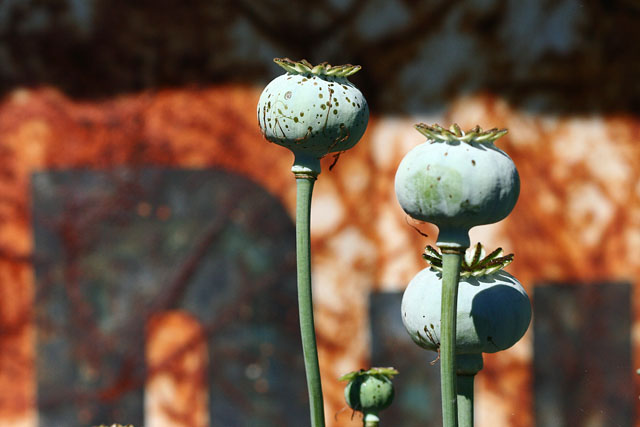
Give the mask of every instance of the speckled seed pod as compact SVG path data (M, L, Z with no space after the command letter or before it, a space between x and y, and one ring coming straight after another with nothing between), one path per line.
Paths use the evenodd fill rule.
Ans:
M508 155L494 145L494 140L505 134L506 130L493 129L485 132L478 127L466 133L455 125L449 131L438 126L419 124L415 128L428 137L428 141L414 148L403 158L396 173L395 188L397 198L404 211L413 218L435 224L439 227L438 246L469 247L468 230L474 226L493 223L505 218L512 210L518 198L520 185L519 176L514 163Z
M286 59L274 59L276 63L288 72L276 78L267 85L260 97L257 110L258 121L263 134L267 140L290 149L298 156L318 159L329 153L344 151L354 146L364 134L368 122L369 112L367 103L362 94L347 78L359 70L360 66L346 65L334 66L324 63L314 66L305 61L296 62Z
M511 347L522 337L528 328L531 318L531 308L529 299L524 289L515 277L500 269L513 260L511 255L503 257L500 249L484 257L484 249L479 244L474 251L468 251L462 269L458 291L456 335L456 354L481 353L494 353ZM407 331L415 343L426 349L437 351L440 345L441 289L441 258L435 249L428 247L425 256L432 264L431 268L424 269L413 278L404 293L401 306L402 320Z

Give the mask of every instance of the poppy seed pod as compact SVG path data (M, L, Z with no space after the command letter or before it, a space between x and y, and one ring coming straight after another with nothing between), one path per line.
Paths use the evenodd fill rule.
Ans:
M362 67L348 64L335 67L325 63L314 66L304 60L295 62L285 58L273 60L288 72L270 82L263 91L258 102L257 113L259 125L264 136L267 140L290 149L295 155L300 167L320 173L319 159L329 153L342 152L354 146L364 134L368 122L369 112L367 103L361 92L347 78Z
M372 369L352 372L341 377L340 380L345 381L349 381L344 391L346 403L354 410L367 414L377 415L379 411L384 409L391 405L395 394L393 384L391 380L399 372L393 368L370 368Z
M462 266L458 291L456 333L456 354L493 353L509 348L521 338L528 328L531 318L531 308L529 299L524 289L515 277L501 269L513 259L511 255L503 257L500 248L485 257L483 247L478 244L473 251L468 251ZM431 263L431 267L421 271L412 279L404 293L401 306L402 320L407 331L415 343L424 348L437 351L440 345L441 293L442 282L440 269L442 265L440 255L434 248L428 247L424 255Z
M494 223L506 217L514 207L518 197L520 184L518 172L510 157L494 145L495 140L505 134L506 130L483 131L478 127L466 133L455 124L449 131L438 126L419 124L415 128L429 138L427 142L416 147L406 154L399 165L395 179L395 189L397 198L404 211L413 218L435 224L439 228L438 247L469 247L468 230L477 225Z

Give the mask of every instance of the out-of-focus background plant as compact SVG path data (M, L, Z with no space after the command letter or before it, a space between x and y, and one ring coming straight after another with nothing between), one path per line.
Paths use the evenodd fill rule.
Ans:
M485 357L485 366L477 378L476 419L479 426L601 426L637 424L638 299L632 291L640 276L640 49L640 2L473 0L469 2L389 0L336 2L234 1L4 0L0 7L0 426L127 424L154 426L302 425L308 419L295 301L294 227L295 185L290 178L291 153L263 141L254 111L263 86L280 72L271 61L276 57L363 65L352 79L368 100L372 118L362 141L328 170L334 158L327 158L315 190L311 224L316 323L328 426L360 425L345 407L339 375L368 366L395 366L399 371L394 404L382 414L402 426L439 425L438 368L409 341L399 317L400 295L415 272L427 266L420 256L426 243L433 244L436 230L408 219L394 200L393 178L401 156L424 140L412 127L418 122L509 128L499 145L512 157L522 177L521 197L506 221L471 233L471 239L516 255L508 269L518 277L534 302L532 330L513 349Z

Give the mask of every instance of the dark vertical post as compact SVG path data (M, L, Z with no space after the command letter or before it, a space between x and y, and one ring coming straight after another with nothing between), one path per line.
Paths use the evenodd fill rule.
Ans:
M631 289L628 283L590 283L537 285L534 289L534 385L536 425L548 427L593 425L591 426L633 426L633 403L637 397L633 393L633 378L635 371L631 364Z

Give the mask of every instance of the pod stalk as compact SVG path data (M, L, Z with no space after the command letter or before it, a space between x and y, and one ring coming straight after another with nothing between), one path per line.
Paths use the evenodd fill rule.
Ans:
M363 422L363 426L366 427L378 427L379 425L379 417L375 414L372 413L368 413L364 415Z
M315 331L313 310L310 262L310 213L312 192L316 177L312 174L296 174L297 193L296 212L296 241L298 302L300 327L306 376L308 389L311 420L311 427L325 427L323 400Z
M464 248L441 248L443 264L441 308L441 331L440 344L441 378L442 411L444 427L458 427L457 409L456 348L456 322L458 286L460 275L460 269Z
M460 354L456 356L457 368L457 393L458 415L458 423L459 427L473 427L474 423L474 385L475 375L482 369L483 365L482 353L476 353L474 354Z

